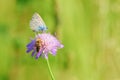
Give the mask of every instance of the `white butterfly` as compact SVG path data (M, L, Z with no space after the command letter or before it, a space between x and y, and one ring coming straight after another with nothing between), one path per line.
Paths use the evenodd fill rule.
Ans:
M41 17L38 13L34 13L30 22L30 28L35 32L43 32L47 30L47 28L44 22Z

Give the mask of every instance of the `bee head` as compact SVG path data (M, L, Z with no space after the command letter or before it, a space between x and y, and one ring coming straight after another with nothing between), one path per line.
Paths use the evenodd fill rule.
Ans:
M36 41L36 43L41 43L41 39L39 38L37 38Z

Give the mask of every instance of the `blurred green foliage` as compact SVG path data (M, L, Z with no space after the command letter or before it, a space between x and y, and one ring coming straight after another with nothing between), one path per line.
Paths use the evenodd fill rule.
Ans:
M120 80L120 62L119 64L120 58L120 0L0 0L0 40L1 44L0 49L0 80L50 80L49 72L48 71L46 62L42 57L35 61L34 57L31 57L31 54L26 54L26 44L30 41L30 37L34 37L34 33L30 30L29 26L29 22L34 12L38 12L42 17L48 27L50 33L56 36L64 44L64 48L59 50L55 57L50 55L49 56L50 61L53 72L55 76L56 80Z

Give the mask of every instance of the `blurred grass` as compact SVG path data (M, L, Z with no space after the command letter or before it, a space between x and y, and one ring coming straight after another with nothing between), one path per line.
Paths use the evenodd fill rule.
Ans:
M120 31L120 0L9 0L11 1L5 0L0 0L0 40L1 44L0 51L0 80L50 80L50 78L45 60L42 58L36 60L29 55L31 54L26 54L26 44L30 41L30 37L34 37L34 33L30 30L29 26L29 22L34 12L39 12L42 17L47 25L49 30L52 34L57 36L65 46L63 49L59 50L57 55L54 57L50 55L49 56L52 69L55 76L56 80L120 80L120 63L119 65L120 57L120 35L119 37Z

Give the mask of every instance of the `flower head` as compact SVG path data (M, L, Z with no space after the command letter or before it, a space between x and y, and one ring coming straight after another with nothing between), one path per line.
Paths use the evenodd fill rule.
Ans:
M65 47L55 38L55 37L48 33L44 33L36 35L35 39L30 42L27 46L27 53L30 53L28 52L33 51L32 54L33 57L36 53L36 59L38 59L41 55L47 59L48 57L48 53L51 53L52 55L56 55L57 49Z

